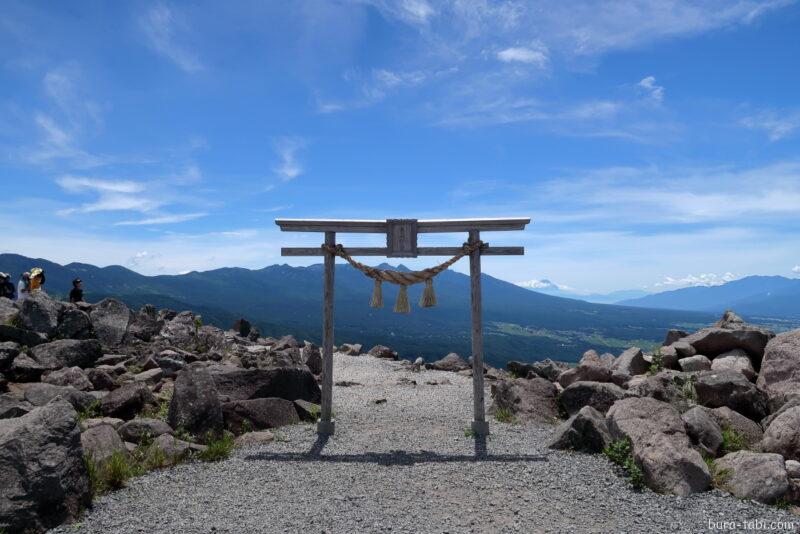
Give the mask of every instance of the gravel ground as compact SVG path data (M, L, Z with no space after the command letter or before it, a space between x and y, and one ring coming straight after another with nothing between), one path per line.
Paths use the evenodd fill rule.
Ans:
M736 523L728 531L753 531L760 525L764 530L797 531L800 518L770 506L740 501L717 490L687 498L660 495L647 491L634 491L603 456L551 451L544 446L553 428L492 423L492 433L483 449L463 433L471 419L471 379L452 373L429 371L415 373L404 370L398 363L336 354L335 381L347 380L361 384L335 388L333 400L338 432L324 444L317 441L313 425L302 424L280 430L285 440L236 450L231 459L217 463L190 463L137 478L126 489L101 497L80 525L64 526L53 532L118 533L141 533L420 532L704 532L724 521ZM428 385L432 380L451 384ZM793 523L794 527L770 523Z

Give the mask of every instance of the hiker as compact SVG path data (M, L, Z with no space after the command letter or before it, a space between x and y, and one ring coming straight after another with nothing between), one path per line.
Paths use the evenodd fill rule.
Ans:
M69 295L69 302L73 303L83 302L83 297L82 280L79 278L77 278L72 281L73 287Z
M15 289L13 284L10 280L10 274L0 272L0 297L4 297L13 300L15 297Z
M17 299L20 301L24 301L29 295L30 291L30 272L24 272L21 277L18 283Z
M42 290L45 282L45 274L42 268L37 267L32 269L30 273L30 293Z

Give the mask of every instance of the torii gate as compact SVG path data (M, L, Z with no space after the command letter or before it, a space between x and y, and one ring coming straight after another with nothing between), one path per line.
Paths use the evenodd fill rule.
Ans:
M406 219L360 220L276 219L276 223L282 231L303 232L324 232L324 244L319 247L301 248L281 248L281 256L324 256L323 342L323 358L321 411L317 426L318 434L329 435L335 432L335 422L331 419L332 409L334 324L334 272L335 258L338 254L354 264L351 256L382 256L392 258L412 258L420 256L460 256L468 253L470 258L471 300L471 335L472 343L474 420L470 426L476 435L483 436L489 434L489 426L485 418L484 395L481 277L481 255L524 255L524 247L490 247L480 241L480 231L500 231L523 230L531 218L491 218L487 219L458 219L426 220ZM336 245L336 233L378 233L387 235L387 247L365 247L345 249ZM468 241L461 247L419 247L417 241L418 233L449 233L468 232ZM376 294L380 300L380 284L376 282ZM406 288L401 287L401 295Z

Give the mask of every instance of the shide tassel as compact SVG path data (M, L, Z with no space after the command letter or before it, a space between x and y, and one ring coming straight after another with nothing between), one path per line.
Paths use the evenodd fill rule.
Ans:
M425 285L419 304L420 307L425 308L432 307L436 305L436 297L435 292L433 286L433 279L429 278L425 280Z
M374 289L370 303L370 306L374 308L383 308L382 281L379 279L375 279Z
M406 285L401 284L399 290L398 296L393 311L396 313L410 313L410 306L408 298L407 287Z

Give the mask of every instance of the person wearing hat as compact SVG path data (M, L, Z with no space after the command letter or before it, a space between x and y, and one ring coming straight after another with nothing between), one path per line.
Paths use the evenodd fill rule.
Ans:
M69 295L69 302L73 303L83 302L83 290L81 285L83 281L79 278L77 278L72 281L73 287Z
M29 295L30 291L30 272L24 272L21 277L18 283L17 299L20 301L24 301Z
M3 297L14 300L15 296L15 289L13 284L10 280L10 275L6 273L0 272L0 297Z
M31 270L30 275L30 291L31 293L42 289L45 282L45 276L43 268L36 267Z

